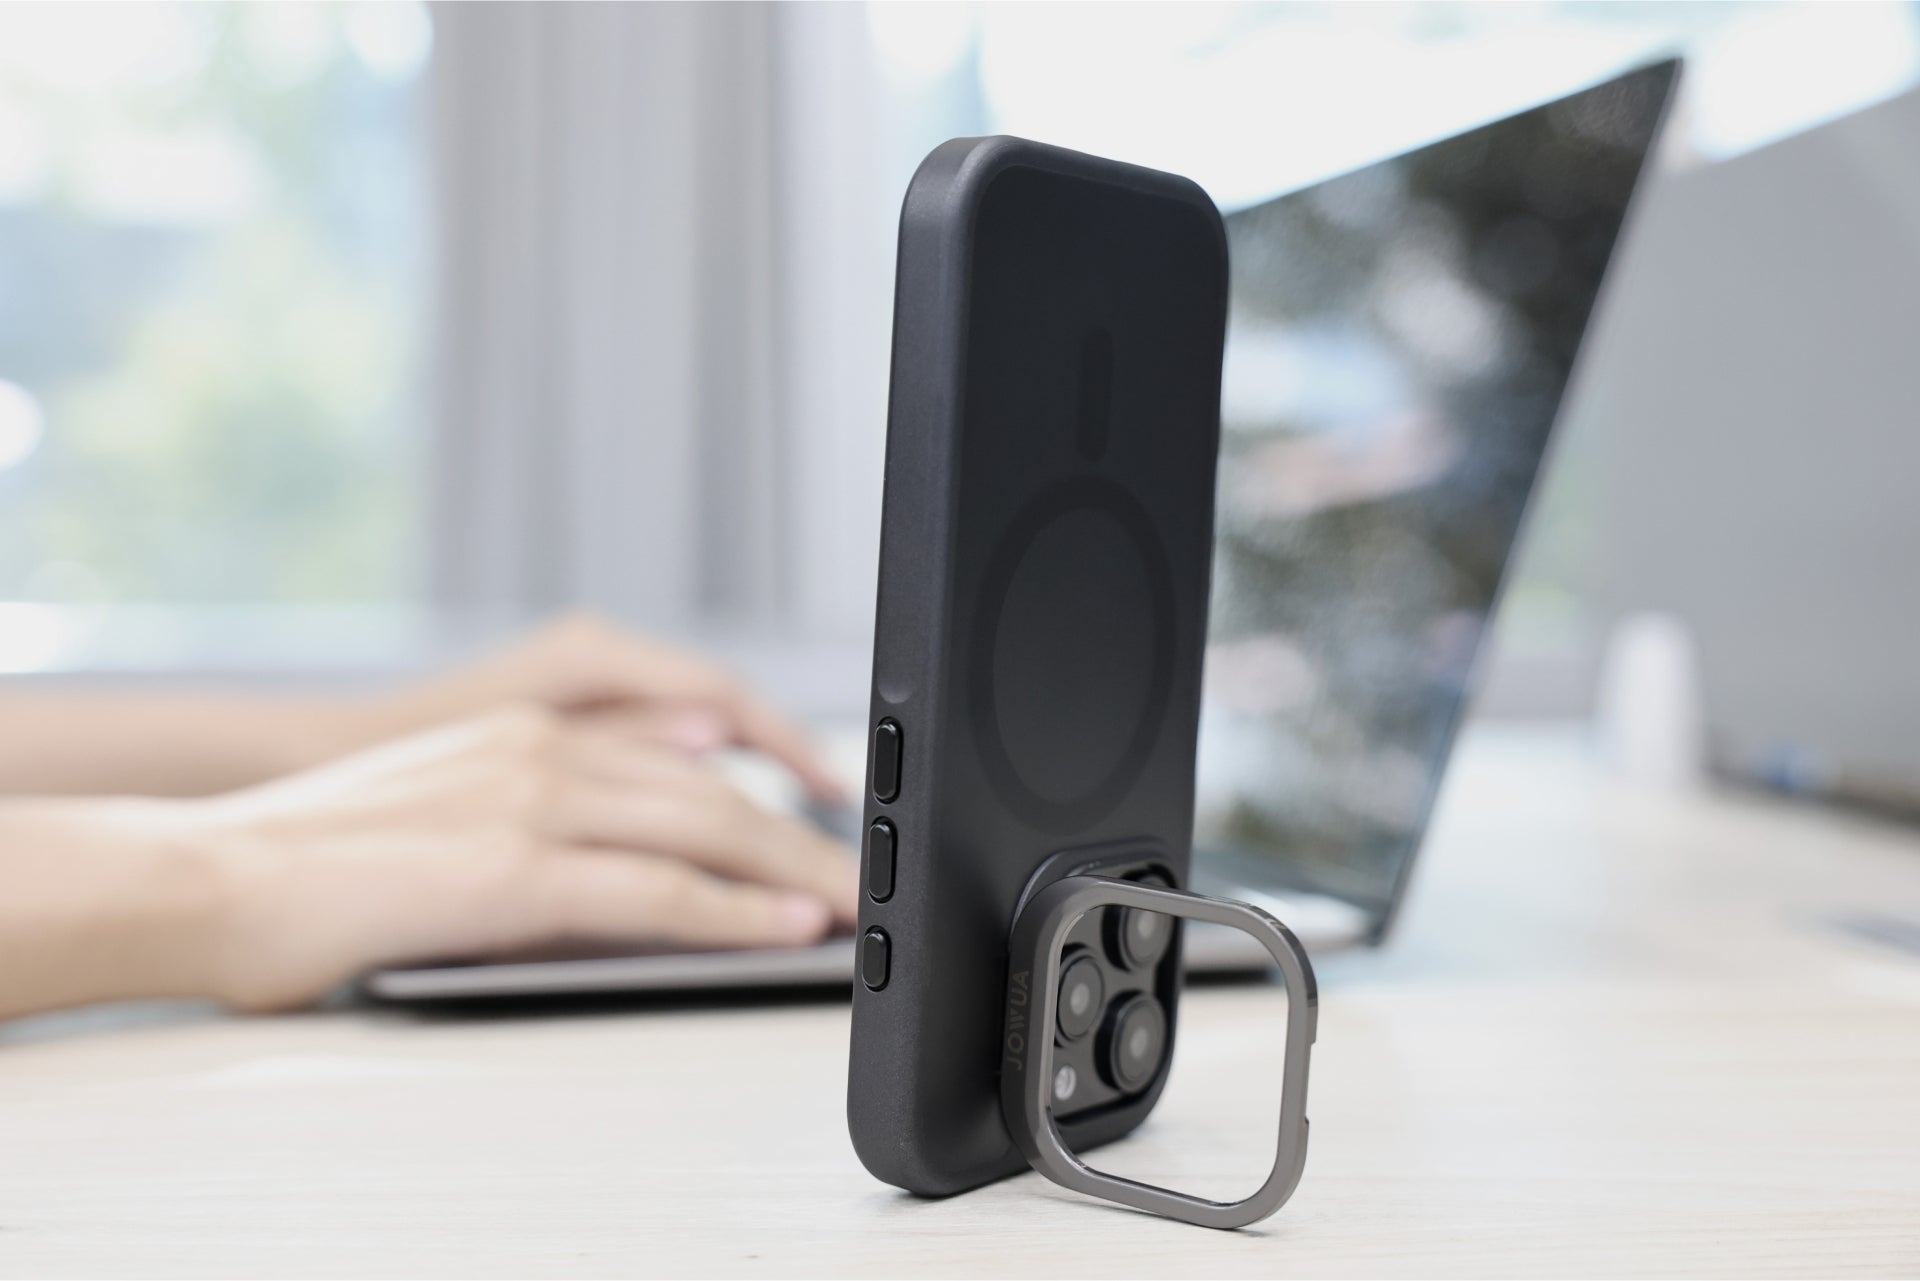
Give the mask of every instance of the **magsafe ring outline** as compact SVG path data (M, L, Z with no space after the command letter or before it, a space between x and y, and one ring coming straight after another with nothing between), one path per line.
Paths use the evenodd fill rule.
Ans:
M1052 484L1029 502L1012 521L991 556L981 583L968 661L969 695L978 713L975 725L976 749L983 772L1004 803L1037 829L1072 832L1094 824L1124 796L1151 756L1167 711L1173 680L1175 598L1171 567L1152 518L1126 489L1096 474L1084 473ZM1079 794L1065 798L1048 797L1033 787L1014 764L1000 719L995 658L1006 602L1015 578L1040 535L1067 516L1091 510L1115 520L1136 553L1150 599L1153 622L1148 678L1138 717L1113 767Z

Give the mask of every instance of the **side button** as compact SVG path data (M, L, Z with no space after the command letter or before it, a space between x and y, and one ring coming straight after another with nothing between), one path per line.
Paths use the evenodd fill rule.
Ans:
M902 738L901 729L897 722L890 718L880 721L874 732L872 762L872 787L876 799L883 803L891 802L898 796L900 787L902 752Z
M890 942L886 933L878 928L868 929L863 938L860 953L860 970L862 980L870 990L879 990L885 987L889 977L890 955Z
M875 902L886 902L891 896L894 890L896 850L896 831L887 819L876 819L867 832L866 882L868 895Z

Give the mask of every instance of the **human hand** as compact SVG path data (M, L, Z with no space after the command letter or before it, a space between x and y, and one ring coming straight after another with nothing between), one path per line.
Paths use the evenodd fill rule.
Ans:
M242 1008L278 1008L305 1003L366 968L437 957L481 955L570 939L724 947L806 945L855 918L857 877L850 852L800 821L758 808L713 769L682 752L537 703L506 707L265 785L215 798L157 804L175 839L208 860L218 906L206 942L218 955L188 970L216 974L214 995Z
M787 766L819 800L845 800L843 784L819 759L802 730L721 666L695 654L642 637L587 614L571 614L555 620L506 647L423 682L371 701L367 726L369 739L394 737L503 706L532 703L630 740L668 744L694 756L731 744L758 750Z
M758 750L791 770L818 800L845 801L844 791L797 726L716 663L576 614L553 622L499 651L387 692L361 696L106 690L50 691L0 689L0 796L204 796L218 794L310 768L383 742L499 708L529 703L633 741L671 746L694 757L730 743Z

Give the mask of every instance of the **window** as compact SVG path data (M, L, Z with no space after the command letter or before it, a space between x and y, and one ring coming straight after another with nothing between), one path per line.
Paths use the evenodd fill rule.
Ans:
M103 635L133 625L151 641L187 616L394 608L419 596L422 555L419 380L425 181L419 85L432 34L420 4L231 6L161 3L119 7L37 5L0 7L0 523L0 670L59 664Z
M1225 205L1250 201L1553 96L1679 42L1694 60L1684 133L1700 155L1723 155L1896 92L1920 71L1920 26L1910 5L1368 6L1318 5L445 6L315 3L246 6L162 2L103 12L86 6L0 6L0 566L0 670L82 666L381 665L575 604L695 642L833 647L855 671L867 641L883 440L894 218L913 165L945 137L1000 129L1193 174ZM1593 523L1581 502L1561 501L1538 525L1513 610L1549 634L1579 608L1572 579ZM1564 458L1555 485L1579 496L1577 459Z

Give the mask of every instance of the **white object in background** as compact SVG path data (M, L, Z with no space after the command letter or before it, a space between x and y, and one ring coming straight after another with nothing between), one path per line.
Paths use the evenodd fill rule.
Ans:
M1678 620L1662 613L1627 616L1612 632L1604 654L1596 699L1596 723L1602 756L1613 771L1632 781L1663 787L1682 788L1697 785L1705 771L1705 728L1696 648L1689 630Z

